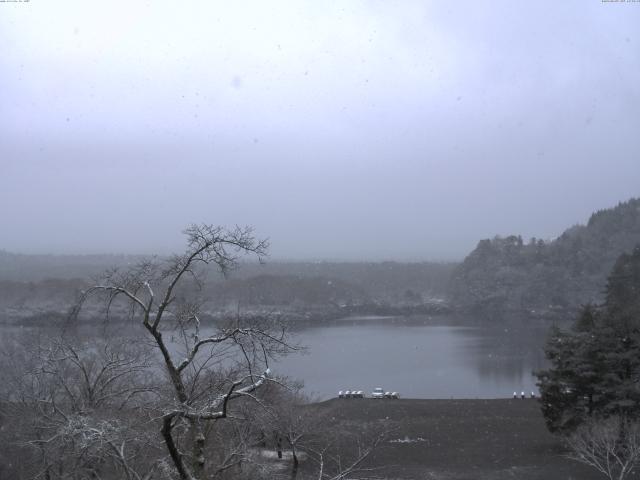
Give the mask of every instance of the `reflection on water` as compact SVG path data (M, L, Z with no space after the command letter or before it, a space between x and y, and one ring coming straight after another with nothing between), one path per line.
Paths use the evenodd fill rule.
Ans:
M368 393L376 386L399 392L403 397L422 398L491 398L511 396L513 392L537 390L532 372L545 366L542 349L546 336L546 328L528 328L499 325L489 326L465 326L457 322L434 324L435 320L427 317L360 317L340 320L326 326L305 328L296 332L296 343L307 347L306 354L294 354L280 360L272 366L275 373L304 381L306 391L320 398L334 397L338 390L362 390ZM4 327L1 332L6 339L10 334L46 335L50 331L45 327ZM135 336L143 344L153 345L137 324L112 326L121 334ZM98 325L86 325L74 330L74 334L89 340L97 333L105 334ZM178 341L170 345L173 354L184 355ZM232 361L224 355L218 360L223 363ZM440 317L436 320L444 322L446 318ZM208 334L207 329L203 329L202 335Z
M515 391L537 391L532 371L545 367L542 349L545 337L545 329L517 329L501 327L474 327L450 325L435 325L419 321L406 321L402 319L387 319L378 321L359 319L299 331L299 342L308 347L308 354L290 356L280 361L276 370L292 377L304 379L306 390L322 398L334 397L338 390L353 389L369 391L376 386L398 391L405 397L434 398L484 398L507 397Z

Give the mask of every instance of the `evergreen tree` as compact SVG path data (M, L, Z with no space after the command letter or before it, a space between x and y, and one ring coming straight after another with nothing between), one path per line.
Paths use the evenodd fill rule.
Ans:
M551 364L551 368L536 373L541 394L542 411L550 431L570 432L590 417L607 417L615 415L625 418L635 419L640 417L640 301L640 248L636 248L631 255L622 255L617 262L608 281L606 303L601 307L589 306L584 308L569 331L553 328L544 352Z
M594 409L594 402L597 398L596 385L601 374L601 368L598 361L600 354L592 325L596 313L592 307L586 307L571 331L567 332L554 327L546 346L545 353L552 366L549 370L537 372L541 396L542 410L548 427L551 431L572 430L584 419L585 415L590 415Z
M606 291L606 300L605 304L608 312L614 317L617 322L630 327L637 326L640 321L640 245L635 247L631 254L624 254L620 256L616 262L608 279Z

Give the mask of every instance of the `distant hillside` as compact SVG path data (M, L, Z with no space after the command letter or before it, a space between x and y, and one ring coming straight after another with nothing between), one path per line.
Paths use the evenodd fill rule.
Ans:
M315 278L337 279L347 283L379 301L393 303L405 300L409 297L421 296L425 298L445 296L451 275L457 264L437 262L330 262L276 261L267 259L265 265L254 262L241 263L238 269L230 273L229 280L244 280L265 275L274 277L283 276L292 276L304 279ZM0 250L0 281L38 283L46 280L59 279L64 280L89 279L112 267L124 268L146 257L140 255L30 255L13 253ZM209 280L216 283L222 279L218 272L212 269Z
M206 296L210 305L222 306L239 303L244 306L306 306L352 304L363 304L371 301L368 295L361 289L339 279L320 277L304 277L293 275L260 275L243 279L232 278L224 282L215 282L206 287Z
M575 308L584 303L603 301L607 275L620 255L633 250L640 242L640 199L632 199L613 208L598 211L592 215L586 225L577 225L568 229L557 239L547 242L533 238L526 242L519 236L497 237L480 241L477 246L455 270L452 276L450 292L454 304L463 309L497 315L512 312L526 312L536 315L545 316Z
M452 263L426 262L409 263L388 261L384 262L293 262L269 261L264 265L244 264L232 274L232 279L246 279L263 275L276 276L294 276L303 279L314 279L339 280L350 286L344 290L349 295L353 295L354 288L377 302L392 303L401 303L407 301L418 301L418 297L426 300L433 297L440 298L446 296L452 272L458 264Z
M204 301L206 310L215 311L242 308L265 308L301 312L314 311L333 312L346 306L379 309L386 306L419 310L446 296L446 289L455 265L443 263L351 262L269 262L264 265L253 263L244 263L225 280L212 268L205 290L200 291L193 285L186 284L184 295L197 295ZM0 251L0 321L28 318L47 314L67 312L78 291L92 284L91 278L111 267L125 268L144 257L138 256L112 255L25 255Z

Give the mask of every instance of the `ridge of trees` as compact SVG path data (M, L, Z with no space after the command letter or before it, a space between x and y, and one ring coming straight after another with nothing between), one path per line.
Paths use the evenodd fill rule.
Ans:
M576 225L568 229L559 237L550 241L533 238L526 240L517 235L481 240L476 247L454 271L450 287L453 303L459 307L488 313L505 312L524 312L540 316L562 314L583 304L602 302L602 285L619 255L634 248L640 241L640 197L619 203L615 208L600 210L592 214L586 225Z

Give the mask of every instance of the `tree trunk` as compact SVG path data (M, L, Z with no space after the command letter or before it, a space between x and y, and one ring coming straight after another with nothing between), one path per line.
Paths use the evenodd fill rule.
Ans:
M163 425L161 432L174 465L177 470L181 480L192 480L192 478L185 467L182 457L173 439L172 432L172 421L173 419L170 415L163 418Z
M201 423L193 420L191 423L191 432L193 436L193 476L197 479L203 479L205 472L205 437Z
M291 474L291 479L294 480L296 479L298 472L299 463L298 458L296 453L295 444L291 444L291 448L293 463Z

